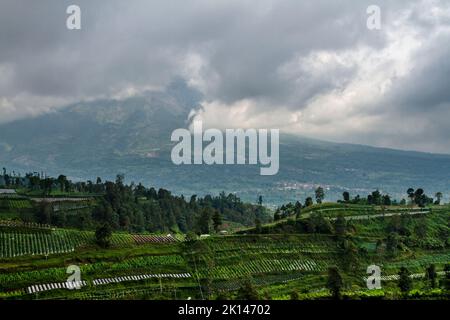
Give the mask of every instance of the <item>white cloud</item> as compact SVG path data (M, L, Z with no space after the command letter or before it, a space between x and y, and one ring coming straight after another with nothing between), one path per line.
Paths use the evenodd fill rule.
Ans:
M285 132L296 133L328 140L371 144L382 146L429 151L449 152L448 144L441 144L436 141L429 143L408 137L418 135L426 137L430 128L435 122L426 117L419 120L418 115L409 113L407 107L403 112L399 112L400 106L392 102L402 82L416 77L415 69L442 38L435 36L449 31L447 27L435 23L447 17L446 11L434 6L428 6L428 0L400 10L394 15L395 19L384 24L382 30L387 43L379 49L363 43L343 50L313 50L306 55L300 53L277 69L281 79L294 84L289 101L291 105L267 105L265 101L251 98L228 104L215 101L203 104L204 109L198 114L210 127L256 127L279 128ZM423 26L415 24L414 15L434 24L423 32Z
M13 0L5 0L0 11L0 37L2 41L0 53L0 123L49 111L68 103L99 98L123 98L151 90L162 90L172 79L181 77L204 94L203 109L195 115L204 118L205 126L274 128L324 139L431 151L450 152L449 121L441 116L450 98L446 84L450 67L446 62L450 50L450 4L443 0L378 1L382 16L381 31L371 31L366 28L366 7L373 3L369 0L325 1L270 0L222 1L195 0L189 3L181 0L172 2L137 0L128 3L112 0L106 5L86 0L78 1L82 11L83 29L75 33L67 31L61 17L65 12L64 3L45 0L28 4Z

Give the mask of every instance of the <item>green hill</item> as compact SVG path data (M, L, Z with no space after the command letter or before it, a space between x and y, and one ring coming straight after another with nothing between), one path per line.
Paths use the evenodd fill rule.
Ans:
M188 240L171 238L167 235L138 235L119 233L113 233L111 247L107 249L98 248L95 244L93 232L51 228L37 225L3 225L0 229L0 299L165 299L240 298L245 292L244 288L248 282L261 299L288 299L294 294L301 299L318 299L331 298L326 286L329 267L338 266L344 281L343 294L351 299L371 298L398 299L403 297L397 286L399 269L406 266L413 280L413 289L410 293L409 298L443 299L447 297L444 289L445 267L450 263L449 238L449 222L450 206L434 206L425 213L411 215L398 208L389 208L398 214L383 217L373 216L381 209L374 207L366 220L351 220L354 214L342 216L349 206L327 204L313 207L299 220L284 220L275 225L266 225L262 228L271 232L266 234L245 234L233 234L226 236L212 236L199 240ZM304 230L299 225L326 209L336 210L326 216L332 228L330 233ZM380 266L382 271L382 290L368 290L366 286L366 267L373 264ZM64 287L68 275L65 270L71 265L79 266L81 274L80 290L69 290ZM425 276L425 269L433 264L440 280L436 288L432 288ZM338 232L338 216L346 221L343 233ZM357 216L367 215L367 208L352 206L352 210L361 210Z

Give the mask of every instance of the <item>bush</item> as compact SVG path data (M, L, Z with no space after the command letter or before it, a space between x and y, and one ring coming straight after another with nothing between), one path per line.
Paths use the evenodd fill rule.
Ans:
M110 247L111 243L112 235L112 230L109 224L104 224L96 229L95 236L96 242L99 246L103 248L107 248Z

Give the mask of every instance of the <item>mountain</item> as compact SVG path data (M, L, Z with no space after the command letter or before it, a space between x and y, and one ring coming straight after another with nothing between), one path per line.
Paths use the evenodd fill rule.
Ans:
M342 191L347 190L353 195L365 195L377 188L399 199L404 197L408 187L422 187L430 196L439 190L447 195L450 191L450 155L443 155L403 151L348 144L339 144L290 135L280 135L280 170L276 176L259 176L259 165L249 166L224 165L220 166L192 165L175 166L171 161L170 154L173 143L169 140L173 129L186 127L189 113L198 107L202 97L199 93L189 88L181 81L176 81L165 90L148 92L140 96L117 100L101 100L77 103L37 117L0 125L0 165L19 172L44 171L51 175L65 174L74 179L94 179L98 176L112 180L118 172L124 174L127 180L165 188L177 193L203 195L209 193L217 194L222 191L238 193L243 199L254 202L260 193L266 204L278 204L289 201L303 200L307 196L312 196L314 188L320 185L326 189L327 200L341 198Z

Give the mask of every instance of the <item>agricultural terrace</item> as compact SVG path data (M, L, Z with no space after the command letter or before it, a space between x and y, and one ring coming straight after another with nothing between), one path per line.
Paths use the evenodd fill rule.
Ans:
M112 232L108 248L99 247L95 230L62 227L20 219L36 205L51 204L52 214L82 215L85 210L95 207L98 200L89 197L29 198L22 195L11 195L0 199L0 299L201 299L222 297L237 298L244 281L250 281L262 298L288 299L294 290L300 299L322 299L331 297L327 284L328 268L337 266L341 270L344 284L342 292L350 298L380 298L395 299L401 296L397 286L399 268L407 267L415 284L411 294L416 297L439 298L446 296L442 289L429 288L424 270L434 264L440 281L447 276L443 268L450 262L449 240L447 231L450 209L446 206L429 206L422 208L403 206L374 206L337 203L314 205L303 209L300 215L261 225L258 229L240 227L241 231L225 235L217 233L195 240L181 232L166 231L158 233ZM369 291L366 286L366 267L371 264L378 264L382 269L383 290ZM70 264L80 267L81 279L75 283L67 283L67 268ZM147 206L155 206L155 200L137 200ZM310 229L312 220L316 225ZM75 284L80 289L72 290ZM342 230L337 232L340 223Z

